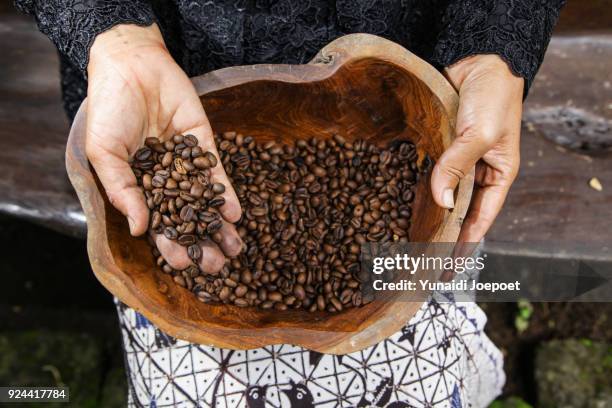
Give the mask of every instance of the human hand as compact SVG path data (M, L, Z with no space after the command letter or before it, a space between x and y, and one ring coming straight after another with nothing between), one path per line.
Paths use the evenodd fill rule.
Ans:
M212 152L218 157L211 128L198 96L190 80L172 58L165 46L158 26L140 27L133 25L119 25L97 36L91 49L88 67L88 80L86 153L108 195L110 202L127 217L131 234L135 236L145 233L149 222L149 211L143 194L129 165L129 159L144 143L146 137L155 137L166 140L177 134L194 134L203 150ZM213 169L212 176L214 182L222 182L225 186L225 203L219 210L225 221L221 231L223 238L219 245L211 241L201 242L202 252L200 267L205 273L215 273L223 267L225 256L235 256L241 251L242 242L233 224L239 220L241 215L240 203L220 163ZM184 269L192 263L185 248L161 235L155 235L154 239L160 252L169 264L176 269Z
M471 169L475 164L475 184L471 202L458 239L459 242L479 242L493 223L504 202L510 187L517 175L520 159L520 133L524 80L512 74L506 63L498 55L476 55L464 59L445 69L445 74L459 93L459 105L456 130L457 137L449 148L437 162L432 174L432 193L437 204L445 208L454 208L454 191L459 182Z

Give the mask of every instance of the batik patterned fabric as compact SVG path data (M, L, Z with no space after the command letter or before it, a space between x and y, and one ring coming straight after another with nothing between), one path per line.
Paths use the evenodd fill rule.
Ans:
M223 349L181 341L164 334L139 313L117 302L126 355L129 385L129 405L135 407L321 407L450 407L485 407L500 393L505 380L502 355L483 332L486 316L476 304L455 302L440 294L423 305L403 329L381 343L361 351L339 356L322 354L291 345L279 345L244 351Z

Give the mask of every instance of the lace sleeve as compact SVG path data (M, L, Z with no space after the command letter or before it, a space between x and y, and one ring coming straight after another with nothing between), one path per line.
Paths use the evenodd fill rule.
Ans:
M96 35L120 23L131 23L141 25L151 25L154 21L154 16L150 5L147 0L15 0L15 6L20 10L35 17L38 26L41 32L48 36L58 49L73 65L84 72L88 62L90 48Z
M442 66L448 66L468 56L476 54L496 54L506 61L513 73L525 79L525 96L541 64L560 10L566 0L454 0L448 7L443 18L443 26L434 53L434 61Z

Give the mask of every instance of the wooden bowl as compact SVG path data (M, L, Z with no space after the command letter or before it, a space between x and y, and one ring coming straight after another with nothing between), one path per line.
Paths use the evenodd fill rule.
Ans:
M289 142L297 138L329 138L335 132L350 140L361 138L383 145L398 139L412 140L417 146L420 158L427 154L436 161L453 140L458 97L453 88L437 70L397 44L372 35L354 34L337 39L322 49L310 63L303 65L257 65L226 68L193 79L213 129L218 132L234 130L261 140ZM66 159L68 174L82 204L88 223L88 252L93 270L100 282L121 301L140 312L162 330L175 337L197 343L235 349L248 349L274 344L293 344L321 352L343 354L371 346L398 331L415 313L422 302L393 299L378 299L363 307L350 309L335 314L289 310L284 312L203 304L191 293L175 284L156 267L145 238L131 238L125 218L110 205L88 163L85 153L85 102L76 116L68 142ZM417 197L413 205L413 221L409 232L412 242L455 242L471 196L473 174L460 182L454 211L443 210L433 202L428 177L422 178L417 188ZM163 295L158 289L161 281L167 283L169 290Z

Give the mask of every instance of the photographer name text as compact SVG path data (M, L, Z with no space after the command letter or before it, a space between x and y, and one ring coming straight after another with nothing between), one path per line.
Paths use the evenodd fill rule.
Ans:
M395 282L386 282L379 279L372 282L373 289L377 291L415 291L419 290L428 291L486 291L490 292L511 291L520 291L520 283L518 280L513 282L482 282L461 280L457 281L444 282L425 280L419 280L415 281L407 280L402 280Z

